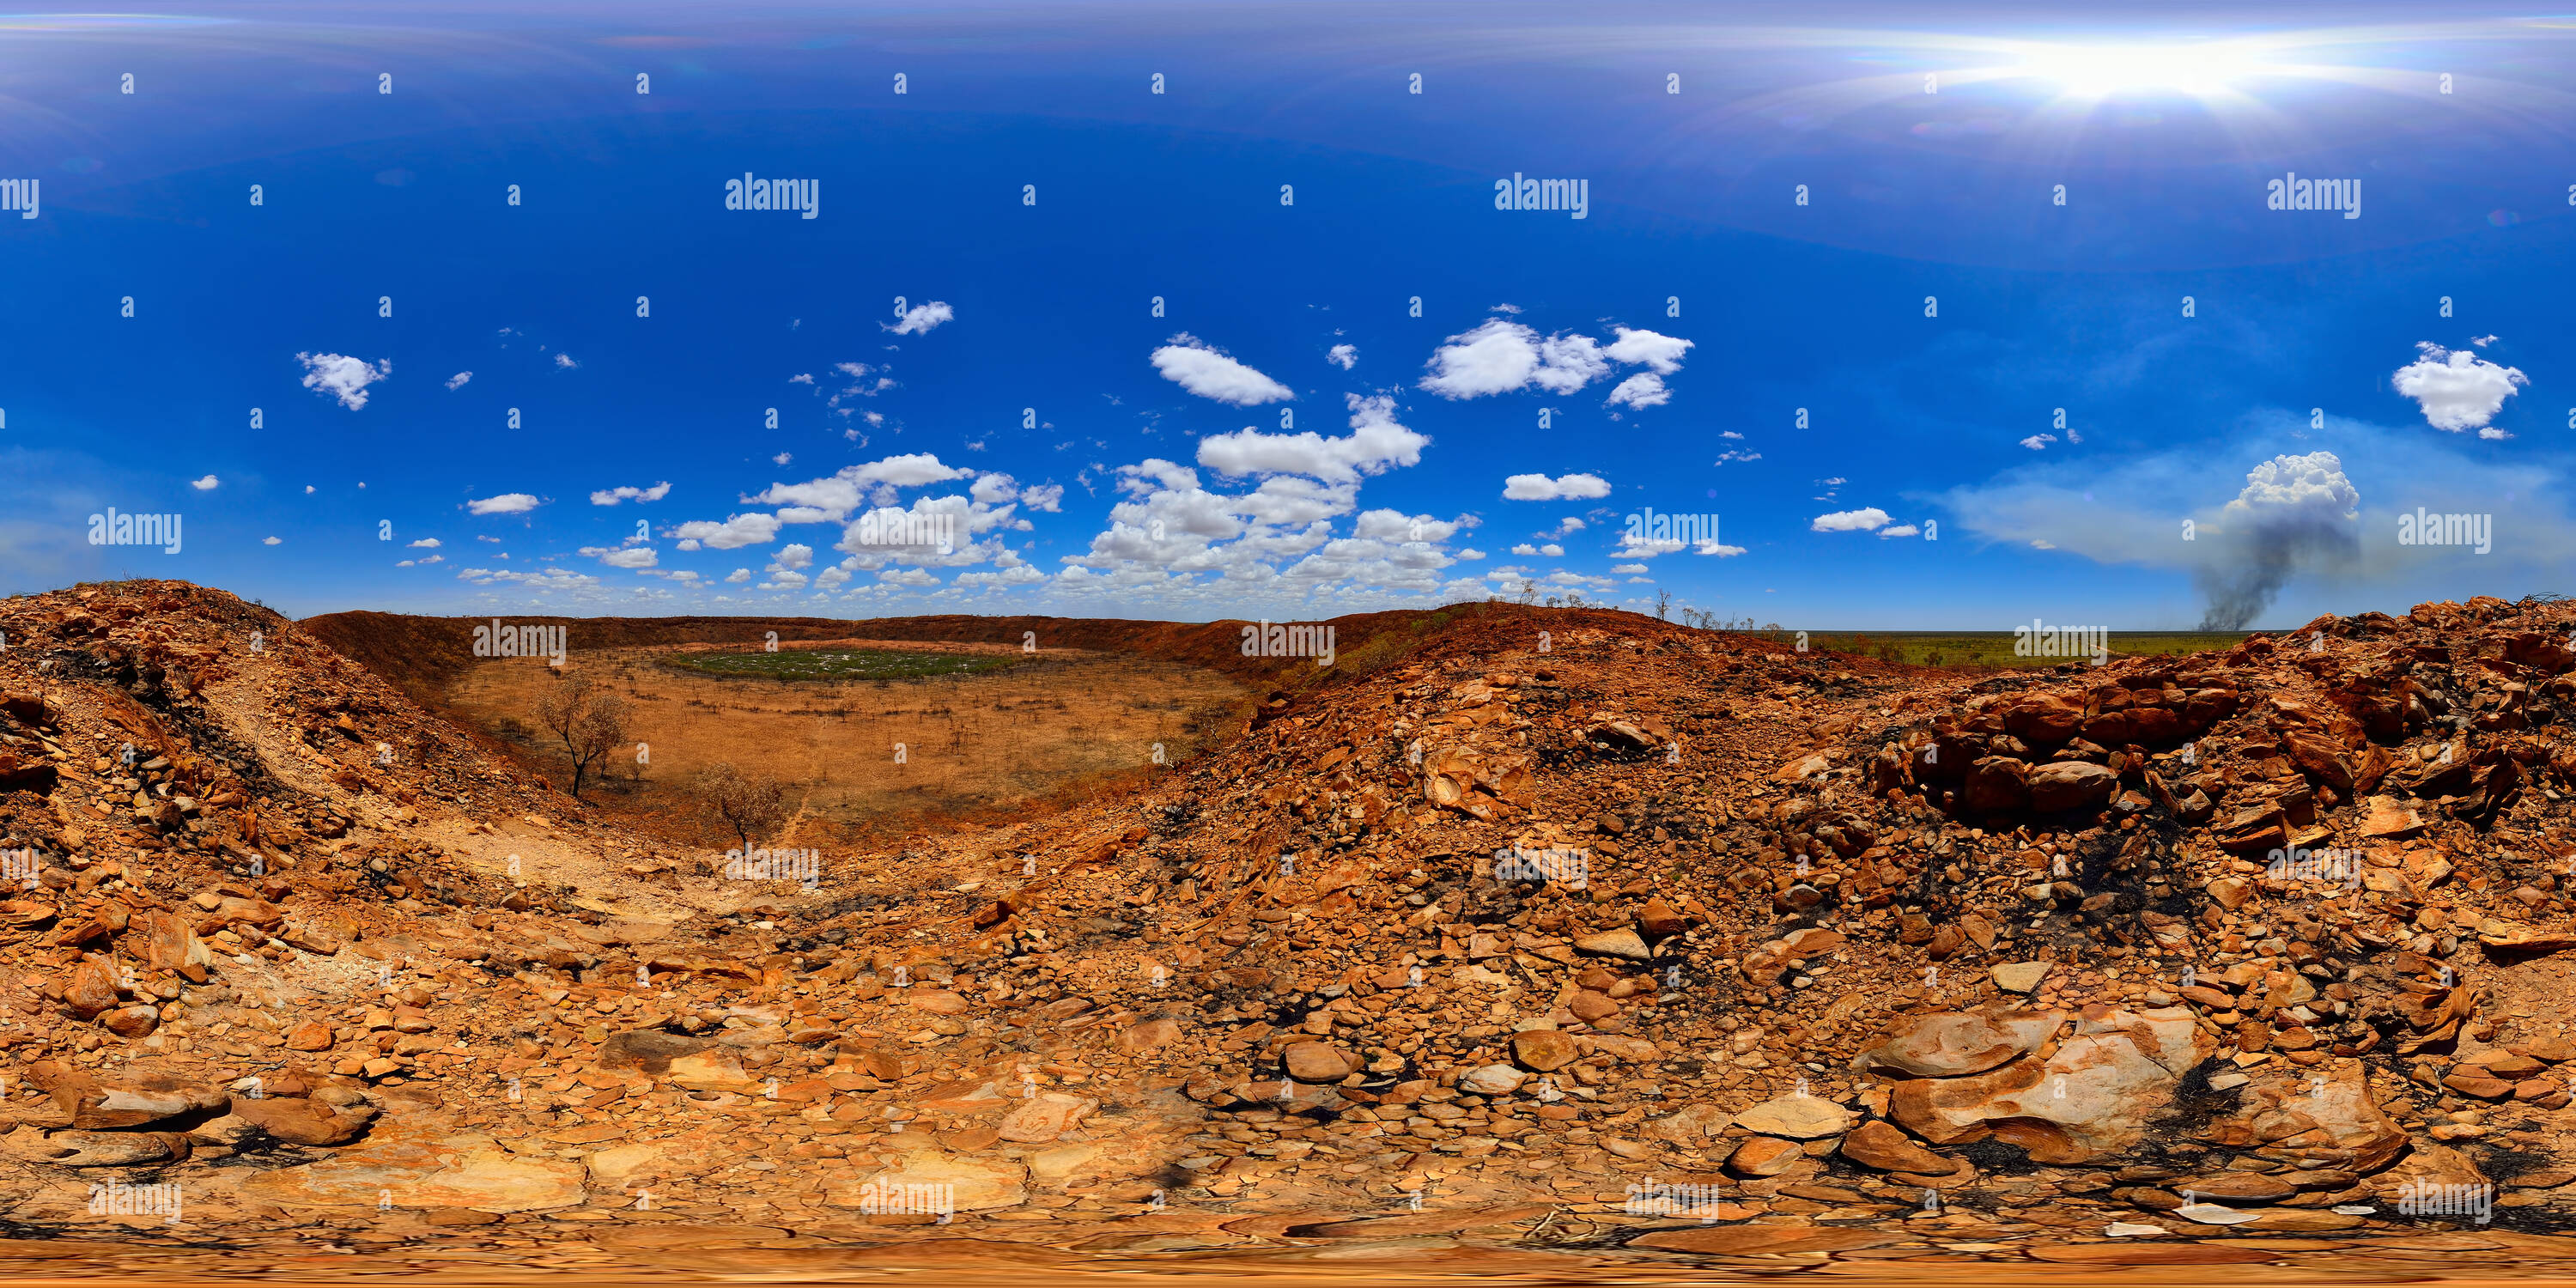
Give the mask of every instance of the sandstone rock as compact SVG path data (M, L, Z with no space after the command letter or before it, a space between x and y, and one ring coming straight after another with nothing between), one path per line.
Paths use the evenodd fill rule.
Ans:
M740 1056L731 1048L713 1047L696 1053L673 1058L667 1063L666 1076L676 1085L690 1089L720 1091L750 1090L755 1084L745 1073Z
M1574 946L1579 952L1636 961L1650 961L1653 953L1634 928L1621 927L1584 936L1576 940Z
M1733 1116L1712 1104L1695 1103L1673 1113L1647 1122L1642 1129L1648 1138L1690 1149L1701 1148L1733 1122Z
M2059 1025L2056 1016L2037 1013L2019 1013L1997 1017L1956 1013L1901 1017L1878 1045L1863 1052L1854 1063L1860 1071L1885 1070L1916 1077L1950 1077L1983 1072L2036 1049Z
M2560 952L2576 947L2576 929L2545 929L2526 924L2490 917L2481 921L2477 929L2479 942L2488 948L2505 952L2540 954Z
M61 987L64 1007L76 1018L84 1020L93 1019L118 1004L117 976L105 958L92 957L73 967L62 976Z
M2188 1200L2209 1200L2227 1203L2250 1202L2268 1202L2289 1197L2297 1192L2296 1186L2273 1176L2258 1172L2232 1171L2167 1182L2165 1187L2183 1195Z
M334 1037L331 1027L322 1021L307 1019L290 1028L284 1036L285 1046L290 1050L310 1052L327 1050L333 1045Z
M1475 1094L1489 1096L1507 1095L1519 1089L1529 1075L1510 1064L1496 1063L1480 1067L1461 1077L1458 1085L1460 1090Z
M251 1200L292 1208L318 1206L374 1209L388 1199L394 1208L466 1208L487 1212L519 1212L572 1206L583 1201L585 1168L579 1163L510 1153L489 1136L469 1133L438 1138L386 1141L355 1147L321 1162L255 1173L241 1183L240 1193Z
M2095 808L2109 800L2119 784L2119 776L2103 766L2081 761L2062 761L2044 765L2032 770L2026 778L2032 810L2046 813Z
M706 1051L715 1044L705 1039L649 1029L613 1033L600 1047L598 1062L600 1068L610 1070L630 1069L656 1075L670 1072L674 1061Z
M2141 1011L2114 1011L2099 1019L2079 1019L2076 1033L2046 1059L2026 1055L1985 1073L1953 1078L1915 1078L1899 1082L1891 1089L1888 1116L1916 1135L1935 1144L1966 1143L1991 1136L2021 1147L2044 1163L2081 1163L2124 1148L2141 1137L2149 1119L2168 1103L2181 1072L2198 1066L2216 1044L2199 1030L2188 1010Z
M271 1137L286 1143L313 1146L336 1146L354 1139L366 1129L377 1111L365 1104L337 1111L306 1098L274 1096L255 1098L236 1096L231 1099L231 1115L249 1123Z
M1077 1126L1098 1108L1099 1101L1092 1098L1047 1091L1024 1102L1004 1117L998 1127L1000 1139L1020 1143L1052 1143Z
M1789 1141L1769 1136L1755 1136L1742 1142L1727 1159L1726 1168L1741 1176L1762 1177L1778 1175L1806 1157L1803 1149Z
M176 1074L135 1073L102 1077L79 1071L56 1076L48 1085L56 1107L76 1129L106 1129L139 1127L186 1115L221 1109L229 1102L226 1092Z
M2020 810L2029 804L2030 796L2026 780L2027 766L2019 760L2002 756L1990 756L1975 761L1970 770L1966 785L1966 802L1970 809L1982 812L1999 812Z
M1989 972L1999 987L2008 992L2026 994L2035 989L2051 968L2051 964L2046 962L2022 962L1996 965Z
M2391 797L2375 796L2367 799L2365 814L2358 828L2363 840L2397 840L2412 837L2420 833L2424 825L2417 812Z
M1317 1083L1337 1082L1357 1071L1361 1063L1360 1057L1346 1050L1323 1043L1305 1042L1290 1046L1283 1052L1284 1064L1290 1076L1302 1082Z
M1687 924L1683 916L1658 894L1649 898L1638 914L1638 928L1646 939L1658 941L1681 932Z
M1581 1055L1581 1049L1569 1035L1552 1030L1531 1030L1515 1034L1512 1040L1514 1058L1522 1067L1542 1073L1551 1072L1571 1063Z
M1760 1134L1798 1140L1810 1140L1839 1135L1850 1130L1857 1116L1842 1106L1820 1097L1791 1095L1762 1102L1736 1116L1735 1125Z
M28 1156L63 1167L122 1167L162 1163L186 1157L189 1148L186 1136L168 1132L70 1130L50 1133L44 1139L41 1150L32 1152Z
M1119 1050L1132 1055L1156 1050L1182 1038L1182 1030L1178 1023L1168 1018L1159 1018L1139 1022L1122 1031L1118 1040Z
M1027 1167L1019 1161L1004 1158L959 1156L933 1150L906 1153L893 1165L875 1173L859 1186L852 1187L846 1203L839 1194L832 1201L841 1206L859 1206L862 1190L871 1185L878 1196L918 1193L951 1194L957 1212L989 1211L1017 1207L1026 1200ZM923 1191L911 1187L950 1187Z
M1953 1162L1921 1146L1887 1123L1873 1120L1859 1125L1841 1140L1839 1152L1853 1161L1876 1170L1928 1175L1946 1174L1954 1169Z

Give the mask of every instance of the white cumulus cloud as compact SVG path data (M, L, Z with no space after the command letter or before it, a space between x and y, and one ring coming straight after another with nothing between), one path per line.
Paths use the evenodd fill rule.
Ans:
M899 321L892 324L880 324L884 329L897 335L925 333L954 318L954 309L945 302L931 301L907 309Z
M1575 473L1552 479L1541 472L1508 476L1503 494L1505 499L1531 501L1550 501L1600 498L1609 495L1610 487L1607 481L1591 474Z
M1184 332L1153 352L1151 362L1162 375L1194 394L1231 405L1246 406L1293 399L1293 392L1273 379Z
M629 499L645 502L658 501L668 494L671 484L665 480L650 488L623 486L591 492L589 500L593 505L612 506Z
M2419 358L2396 372L2391 380L2396 392L2417 402L2431 427L2457 433L2471 428L2485 430L2504 404L2529 379L2520 370L2495 363L2467 351L2451 351L2431 342L2418 342Z
M1861 509L1828 513L1811 520L1811 530L1819 532L1874 531L1891 523L1891 516L1877 507L1867 507Z
M363 408L368 402L368 386L390 377L391 365L389 358L373 365L359 358L339 354L299 352L295 357L307 367L301 385L339 401L344 408L355 411Z
M513 492L501 494L488 498L470 501L466 507L472 515L512 514L528 512L541 504L538 498L529 494Z

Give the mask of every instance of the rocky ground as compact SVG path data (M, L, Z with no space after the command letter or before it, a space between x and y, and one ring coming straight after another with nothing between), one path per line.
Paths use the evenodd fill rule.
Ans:
M650 1266L703 1277L1096 1274L1678 1279L1712 1267L1937 1278L2132 1265L2221 1267L2228 1278L2531 1272L2576 1259L2576 1163L2568 787L2576 775L2576 610L2487 599L2320 621L2222 653L1982 678L1905 670L1617 613L1500 607L1463 614L1264 704L1241 739L1138 794L880 854L825 854L819 883L727 881L719 858L618 831L270 612L185 583L136 581L0 603L0 1018L0 1262L34 1274L570 1273Z

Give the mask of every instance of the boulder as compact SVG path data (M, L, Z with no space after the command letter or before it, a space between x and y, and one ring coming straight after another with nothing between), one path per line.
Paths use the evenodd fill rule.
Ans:
M1976 760L1970 770L1965 788L1967 806L1972 810L1987 812L2013 811L2025 808L2030 799L2026 778L2027 766L2021 761L2006 756L1990 756Z
M1551 1072L1570 1063L1582 1054L1580 1047L1571 1036L1554 1030L1529 1030L1514 1035L1512 1042L1514 1058L1522 1067L1538 1072Z
M1487 1096L1507 1095L1519 1089L1529 1075L1508 1063L1493 1063L1478 1068L1461 1077L1458 1084L1459 1090L1473 1094Z
M1779 1175L1806 1157L1804 1150L1793 1142L1769 1136L1755 1136L1742 1142L1727 1159L1724 1167L1741 1176L1766 1177Z
M2103 766L2083 761L2060 761L2041 766L2028 773L2027 782L2031 809L2041 812L2057 812L2096 808L2109 800L2119 783L2118 775Z
M1910 1077L1952 1077L1984 1072L2037 1049L2060 1024L2055 1014L2017 1013L2000 1016L1942 1013L1901 1018L1878 1044L1857 1057L1854 1068L1864 1072L1889 1072Z
M1842 1134L1850 1130L1857 1116L1849 1109L1820 1097L1791 1095L1762 1102L1737 1115L1734 1125L1759 1134L1797 1140L1813 1140Z
M307 1098L278 1096L255 1098L236 1096L231 1099L231 1116L249 1123L276 1140L292 1144L312 1146L335 1146L347 1143L362 1134L377 1114L373 1107L361 1104L338 1110Z
M2035 1161L2058 1164L2084 1162L2125 1148L2144 1136L2148 1121L2169 1103L2181 1073L2197 1066L2215 1050L2214 1040L2201 1032L2188 1009L2111 1012L2102 1019L2079 1019L2076 1033L2045 1059L2026 1054L1988 1072L1963 1077L1907 1079L1891 1089L1889 1116L1912 1133L1935 1144L1967 1143L1992 1137L2023 1147Z
M55 1076L47 1086L57 1107L75 1129L110 1129L139 1127L174 1118L223 1109L229 1100L224 1091L178 1075L151 1073L99 1076L83 1072L70 1072Z
M1863 1166L1878 1170L1923 1175L1945 1175L1956 1169L1953 1161L1926 1149L1884 1121L1868 1121L1855 1128L1843 1138L1838 1148L1842 1155Z
M1316 1083L1338 1082L1360 1069L1361 1059L1355 1054L1329 1044L1317 1042L1303 1042L1287 1047L1282 1056L1289 1076L1303 1082Z
M2035 989L2048 973L2052 964L2045 962L2021 962L1996 965L1990 969L1990 974L2000 988L2008 992L2026 994Z
M117 975L111 965L105 958L91 957L66 971L61 981L61 994L64 1008L81 1021L93 1019L118 1005Z

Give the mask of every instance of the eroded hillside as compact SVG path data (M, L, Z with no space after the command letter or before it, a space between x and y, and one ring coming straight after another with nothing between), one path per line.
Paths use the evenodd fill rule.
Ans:
M1264 704L1241 739L1130 796L870 854L825 854L816 882L728 880L716 861L605 828L291 625L214 590L130 582L2 604L0 810L34 881L6 906L7 1217L23 1230L97 1239L91 1184L177 1184L185 1222L131 1217L125 1256L210 1267L300 1244L526 1265L765 1267L856 1274L925 1235L956 1265L1128 1271L1179 1253L1330 1277L1355 1253L1537 1278L1612 1265L1639 1276L1897 1257L2029 1262L2228 1262L2231 1276L2367 1263L2435 1237L2452 1260L2556 1258L2576 1187L2567 1155L2569 909L2570 611L2490 600L2320 622L2220 653L1981 679L1863 664L1612 612L1482 608ZM181 1235L200 1252L138 1250Z

